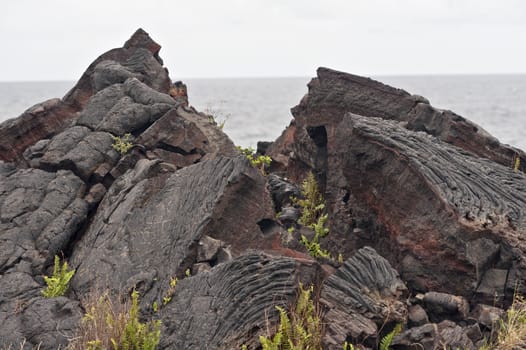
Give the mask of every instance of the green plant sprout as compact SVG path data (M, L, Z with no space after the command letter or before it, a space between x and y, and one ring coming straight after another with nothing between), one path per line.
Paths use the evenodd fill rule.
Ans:
M316 224L318 217L322 215L325 208L325 202L323 197L319 191L318 184L312 172L309 172L306 179L302 182L301 189L301 194L303 198L300 199L292 197L292 202L302 208L302 214L298 222L305 226L310 227Z
M396 337L401 332L402 328L402 324L397 324L394 328L393 330L383 337L380 343L379 350L389 350L389 348L395 336Z
M121 341L122 347L116 347L114 343L114 350L124 349L137 350L154 350L157 346L160 340L160 331L161 323L159 320L151 322L147 324L139 322L139 310L138 301L139 293L135 290L131 294L132 300L131 307L129 313L129 317L125 326L123 338Z
M304 289L302 284L299 285L299 295L295 306L290 312L290 317L282 307L276 306L276 308L279 313L280 322L276 334L272 337L260 336L259 340L263 350L274 350L287 349L294 350L317 349L322 349L322 320L312 298L313 286Z
M252 166L261 170L264 175L265 173L265 166L269 166L271 164L272 160L270 156L264 155L256 155L255 151L252 147L244 148L240 146L237 146L238 150L247 157L247 158L250 162Z
M169 287L166 293L163 297L162 302L163 302L163 306L168 304L172 299L173 296L175 292L175 288L176 288L178 282L178 278L176 277L172 277L170 278ZM189 273L189 268L185 271L185 275L188 271Z
M130 141L131 135L130 133L126 133L122 138L117 136L112 136L114 142L112 145L113 148L122 155L124 155L133 147L133 143L131 142Z
M47 287L42 291L42 295L47 298L63 296L67 290L69 286L69 282L75 273L75 269L69 270L67 262L64 261L61 267L59 258L56 254L54 260L54 268L52 276L44 276L44 279L47 285Z
M325 226L328 219L328 214L324 213L325 209L325 200L319 191L317 183L313 173L311 171L302 183L302 187L301 191L302 199L295 198L291 198L293 203L299 206L302 210L302 214L298 222L303 225L308 227L314 230L314 236L311 241L304 235L302 235L300 241L307 249L312 257L316 258L321 257L329 259L332 257L327 250L322 250L319 242L320 238L326 237L329 233L329 229Z

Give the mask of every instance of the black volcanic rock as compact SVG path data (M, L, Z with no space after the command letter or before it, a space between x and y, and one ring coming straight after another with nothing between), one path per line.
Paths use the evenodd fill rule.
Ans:
M27 147L44 138L50 138L70 126L77 119L77 112L81 111L93 95L101 89L116 83L124 83L127 78L134 77L160 93L170 94L171 84L167 71L163 66L158 54L160 46L152 40L144 30L140 29L126 42L124 47L108 51L99 57L91 64L75 86L61 99L53 99L33 106L19 117L0 124L0 160L9 161L23 162L22 153Z
M404 283L400 278L397 271L392 268L388 261L379 255L371 247L364 247L348 260L333 274L323 284L320 301L326 311L324 318L326 325L325 343L336 350L347 340L351 339L355 343L374 345L378 340L379 331L387 324L406 323L407 317L407 308L402 299L407 295L407 289Z
M309 92L293 110L294 121L273 145L269 153L276 161L275 167L291 178L300 181L308 171L313 171L326 195L331 232L324 243L333 251L350 252L365 245L373 246L396 267L411 287L421 291L445 291L470 297L492 266L504 271L505 278L498 284L484 283L493 288L480 290L479 297L486 302L490 294L507 294L508 301L513 294L510 285L525 278L523 258L526 247L520 238L526 229L526 178L524 173L511 168L511 158L504 161L505 166L488 159L492 157L490 141L480 130L465 137L467 144L477 144L478 154L447 132L472 124L464 119L443 116L443 130L431 133L412 130L410 126L415 106L428 103L422 99L371 80L320 68L318 77L309 84ZM500 146L503 154L507 154L505 146Z
M91 225L76 246L72 256L72 264L78 268L72 283L73 289L79 294L87 293L92 287L105 286L116 291L123 286L131 287L140 285L145 303L150 306L156 299L162 299L161 286L173 276L179 276L197 260L197 242L205 235L222 240L238 253L249 247L264 248L266 239L256 222L272 216L270 197L265 194L265 181L259 172L250 166L245 158L227 158L219 157L174 172L171 168L163 168L163 163L158 160L141 159L135 167L117 179L109 189L99 206Z
M158 55L159 46L140 30L122 48L110 51L97 59L88 69L74 89L62 100L51 101L31 109L19 118L0 124L0 132L6 135L0 158L14 163L0 162L0 319L7 326L0 329L0 347L17 346L26 339L26 348L41 344L41 349L55 349L74 337L82 314L80 301L94 288L106 285L117 291L135 286L142 291L144 305L160 298L161 286L170 277L182 274L195 263L197 242L203 236L221 239L224 245L209 264L214 265L228 260L231 250L237 255L248 248L270 248L273 237L263 235L259 222L273 217L272 202L266 190L264 177L241 156L229 138L203 115L187 106L184 98L170 95L171 83ZM66 254L77 271L70 291L65 297L48 299L40 296L44 286L43 275L49 275L54 256ZM121 137L131 132L132 150L124 156L113 149L114 137Z
M521 157L522 171L526 170L526 156L523 151L509 146L500 144L497 139L474 123L448 110L442 110L432 107L428 100L420 96L410 94L403 90L386 85L372 79L337 71L322 67L317 69L317 76L309 84L309 92L303 99L299 105L293 108L293 114L297 120L305 117L316 118L319 123L327 119L334 120L340 118L348 112L368 117L374 117L405 122L408 129L415 131L423 131L457 147L462 148L480 157L488 158L505 166L511 166L516 155Z
M66 298L54 299L46 299L41 296L42 284L42 277L54 256L64 250L87 219L88 205L82 198L85 188L84 183L70 171L46 172L36 169L22 169L17 171L2 172L0 177L0 321L3 325L0 331L0 347L7 346L11 343L18 345L24 338L35 340L34 346L42 341L42 349L54 349L67 343L65 336L74 336L76 322L82 317L78 302Z
M314 300L325 327L324 348L341 349L345 340L373 347L398 323L411 326L392 342L396 349L410 349L416 342L428 350L443 346L473 349L501 312L479 305L470 316L468 303L508 303L516 285L523 294L526 277L526 245L521 237L526 233L526 178L523 172L510 169L511 157L524 153L503 145L470 122L452 112L436 110L425 99L368 79L321 68L301 103L293 109L295 119L276 142L265 144L265 153L275 158L267 177L240 154L234 144L209 117L188 105L186 86L181 82L172 84L159 56L160 47L141 28L119 49L110 50L95 60L67 96L34 106L18 118L0 124L0 348L18 348L25 339L24 350L64 348L75 335L86 306L83 302L95 292L128 294L132 289L139 291L141 319L158 318L162 325L159 349L228 349L259 346L258 336L274 332L279 319L275 306L294 308L300 283L314 286ZM300 196L298 185L310 170L315 174L326 201L331 233L319 241L335 259L313 260L297 238L303 235L313 238L314 230L297 224L301 209L290 197ZM44 298L42 293L56 254L77 270L64 297ZM130 149L122 154L114 148L116 138L129 137ZM175 289L169 284L176 276L180 281ZM289 225L298 229L295 233L286 232Z
M240 257L204 273L184 279L178 283L173 299L162 311L163 317L163 334L160 349L240 349L243 344L251 348L259 346L258 335L267 335L267 326L277 324L278 317L275 305L287 309L295 300L299 283L309 285L315 282L318 274L319 265L313 261L297 260L290 258L251 253Z

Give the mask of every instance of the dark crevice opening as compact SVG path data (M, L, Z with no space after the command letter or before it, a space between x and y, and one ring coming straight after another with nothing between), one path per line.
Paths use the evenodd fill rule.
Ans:
M259 221L258 220L257 224L260 228L260 229L263 234L267 234L273 232L273 230L277 225L275 221L271 219L263 219Z
M350 193L348 192L346 192L342 199L342 202L346 204L349 202L350 197Z
M177 146L172 145L165 143L161 142L156 145L157 148L173 153L177 153L180 154L184 156L198 154L202 156L206 153L202 150L197 148L194 148L189 151L187 151Z
M307 127L307 132L309 136L313 141L317 147L325 147L327 144L327 134L325 126L319 126L315 127Z

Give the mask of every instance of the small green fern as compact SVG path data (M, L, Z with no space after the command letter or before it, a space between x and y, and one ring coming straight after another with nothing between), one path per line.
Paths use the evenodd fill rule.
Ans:
M314 237L310 240L302 234L300 241L307 249L310 255L315 258L322 257L330 259L332 255L327 251L322 249L319 242L320 238L326 237L329 233L329 229L326 227L328 218L328 214L324 213L325 209L325 201L318 188L318 185L312 172L311 171L303 182L301 192L303 199L292 198L293 203L299 206L302 210L302 214L298 222L303 225L313 229L315 233Z
M306 179L302 182L301 191L302 199L294 198L292 199L294 203L300 206L302 210L302 214L298 222L305 226L310 227L316 224L318 217L322 215L325 208L325 202L323 197L319 191L318 184L312 172L309 172Z
M303 235L302 234L300 241L306 248L309 253L313 258L317 258L321 257L329 259L331 258L331 255L329 251L322 249L320 243L318 242L318 238L316 235L310 242L308 238Z
M54 261L54 268L52 276L44 276L44 279L47 285L46 289L42 290L42 295L47 298L63 296L69 287L69 283L71 279L75 273L75 269L69 271L67 262L64 262L61 267L60 262L60 258L55 254Z
M146 324L139 321L138 292L134 290L131 295L132 299L131 307L129 313L129 318L126 324L120 346L113 350L155 350L160 340L160 332L161 322L158 320Z
M318 315L317 311L311 296L313 291L313 287L304 289L302 284L300 284L298 300L295 308L291 310L290 317L282 307L276 306L276 308L279 313L280 322L276 333L272 338L263 336L259 338L263 350L279 350L283 349L292 350L316 350L321 349L322 327L321 319Z
M389 348L395 336L396 336L400 333L402 329L402 325L401 324L397 324L394 328L393 330L383 337L380 343L380 345L379 350L389 350Z

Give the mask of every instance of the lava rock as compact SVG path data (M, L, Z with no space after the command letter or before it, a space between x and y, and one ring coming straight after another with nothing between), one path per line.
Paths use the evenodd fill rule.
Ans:
M425 310L419 305L413 305L408 308L408 325L411 327L415 327L421 326L429 322L428 316Z
M141 291L144 304L151 305L159 296L161 284L173 276L179 276L195 262L199 262L197 242L207 236L222 241L231 246L234 251L243 251L248 247L261 248L271 245L258 228L257 221L272 215L271 200L265 190L265 181L261 174L249 164L245 157L229 158L218 157L171 173L161 172L161 161L140 159L134 168L115 180L100 204L91 224L77 245L72 255L71 265L78 269L72 281L73 289L80 294L88 292L91 288L105 286L116 291L132 277L145 272L151 274L151 280L139 282L145 286L152 286ZM241 198L238 193L245 193ZM113 276L110 281L106 276Z
M391 343L391 347L396 350L435 350L439 348L439 333L437 325L433 323L429 323L418 327L414 327L404 331L395 337Z
M294 157L289 164L289 176L296 174L307 164L317 176L320 187L324 189L332 235L328 237L327 247L347 255L353 251L347 247L371 245L394 264L401 267L401 274L411 287L419 291L446 291L467 296L472 295L491 262L508 267L495 253L507 247L516 247L499 256L514 261L519 282L523 278L526 267L521 257L526 248L517 238L526 230L526 176L489 160L477 157L425 133L407 130L401 122L349 114L331 116L329 112L319 116L317 109L309 110L310 102L298 109L294 134ZM312 125L325 129L328 144L319 147L306 130ZM352 235L354 223L361 223L366 235ZM478 256L479 247L492 246L486 252L486 256ZM479 241L483 233L486 241Z
M158 349L238 349L244 344L249 348L256 348L259 344L258 335L267 335L268 327L274 327L280 319L274 306L281 306L287 311L296 296L300 282L307 286L314 282L318 273L319 265L312 261L300 260L284 257L277 257L259 253L251 253L236 258L230 262L217 266L206 273L202 273L179 281L172 300L163 310L162 336Z
M321 294L320 302L326 311L324 318L326 329L324 342L331 346L340 346L350 338L359 343L375 341L380 326L387 323L405 323L407 318L407 308L401 300L407 292L407 288L400 278L396 270L392 268L388 261L379 255L371 247L365 247L360 250L324 282Z
M445 318L443 317L454 318L459 320L467 318L469 311L469 302L465 298L445 293L433 292L429 292L425 294L423 299L425 306L433 321Z
M497 325L499 321L505 317L506 313L503 309L493 306L481 304L477 304L470 314L476 319L478 323L491 330Z
M291 198L299 198L301 194L300 189L294 184L289 181L274 174L270 174L267 178L269 189L272 195L276 212L283 211L283 208L292 204Z
M197 254L197 262L209 262L215 259L217 255L219 250L224 244L224 243L219 240L214 239L208 236L204 236L198 241Z

